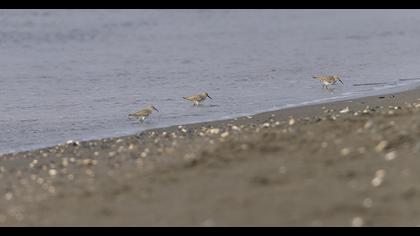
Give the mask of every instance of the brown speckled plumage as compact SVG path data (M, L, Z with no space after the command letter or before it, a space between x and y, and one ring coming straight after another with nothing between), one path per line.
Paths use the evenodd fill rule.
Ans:
M209 93L205 92L200 94L184 97L183 97L184 99L194 102L194 105L198 105L205 101L207 97L211 99L213 99L207 94Z

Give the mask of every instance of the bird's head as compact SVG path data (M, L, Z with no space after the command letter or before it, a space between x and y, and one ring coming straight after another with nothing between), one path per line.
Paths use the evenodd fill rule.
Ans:
M204 96L209 98L212 99L208 94L209 93L205 92L203 94Z
M152 105L150 105L149 108L157 111L158 112L160 111Z
M340 81L344 86L344 84L340 78L339 76L333 76L334 79Z

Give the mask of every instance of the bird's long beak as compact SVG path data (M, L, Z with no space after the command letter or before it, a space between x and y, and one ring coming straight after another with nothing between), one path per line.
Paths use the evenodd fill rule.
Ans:
M344 86L344 83L340 80L342 79L337 79L343 84Z
M207 97L210 97L208 98L212 99L208 94Z
M153 109L157 111L158 112L160 111L156 108L154 106Z

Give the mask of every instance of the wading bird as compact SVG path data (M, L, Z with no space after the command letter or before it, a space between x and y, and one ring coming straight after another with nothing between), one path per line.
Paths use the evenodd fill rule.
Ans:
M334 84L338 81L340 81L344 86L344 84L339 77L340 76L313 76L312 78L316 79L322 82L323 84L322 88L323 87L328 88L327 86L329 85L333 85Z
M183 98L190 101L194 102L194 106L197 106L205 101L207 97L211 99L213 99L207 94L209 93L205 92L197 95L195 95L184 97Z
M153 105L151 105L146 108L136 112L132 114L129 114L129 116L132 116L139 119L141 122L142 124L144 120L155 110L159 112L158 108L157 110Z

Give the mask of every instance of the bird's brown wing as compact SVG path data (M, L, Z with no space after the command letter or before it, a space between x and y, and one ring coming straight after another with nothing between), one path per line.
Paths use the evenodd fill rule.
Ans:
M330 83L334 82L337 80L332 76L327 76L326 78L326 82L327 81Z
M332 76L314 76L312 77L321 81L325 81L329 83L331 83L335 81L334 77Z
M134 113L134 115L139 116L146 116L150 114L150 111L146 110L139 110L141 111L136 111L138 112Z
M198 95L191 95L193 96L182 97L185 99L191 101L196 101L201 100L201 97Z

